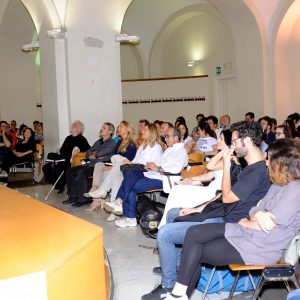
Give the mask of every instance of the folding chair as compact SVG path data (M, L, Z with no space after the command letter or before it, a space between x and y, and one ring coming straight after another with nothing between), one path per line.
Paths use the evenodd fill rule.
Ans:
M239 277L241 271L246 271L250 274L250 270L263 270L258 284L256 288L253 280L251 276L250 277L251 282L255 290L251 300L259 299L259 295L262 288L265 282L278 281L283 281L289 293L291 289L289 282L293 282L296 287L300 288L298 281L296 277L295 273L298 268L299 264L300 233L297 233L289 245L282 258L282 262L280 262L274 265L253 265L233 264L229 265L230 270L238 272L233 285L228 299L232 299Z
M154 202L158 202L156 200L156 196L158 193L165 192L167 195L169 191L170 190L161 189L154 189L152 190L148 190L144 192L140 193L143 194L149 194L150 199ZM169 184L169 189L171 189L173 186L174 185L172 179L171 181L171 177L180 177L181 175L181 173L177 173L175 174L167 172L163 172L164 177L167 178L168 186Z

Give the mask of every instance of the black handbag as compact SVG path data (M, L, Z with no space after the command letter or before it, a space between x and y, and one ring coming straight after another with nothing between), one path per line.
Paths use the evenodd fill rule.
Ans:
M125 164L120 166L120 169L124 177L125 177L127 172L130 170L136 170L145 172L148 170L146 170L144 165L142 164Z
M175 219L174 222L202 222L208 219L221 217L225 217L228 213L230 213L232 209L236 206L238 202L230 203L224 203L222 200L222 196L219 197L219 198L214 201L208 203L205 207L202 212L196 213L192 213L184 216L180 216ZM206 203L202 204L203 205Z

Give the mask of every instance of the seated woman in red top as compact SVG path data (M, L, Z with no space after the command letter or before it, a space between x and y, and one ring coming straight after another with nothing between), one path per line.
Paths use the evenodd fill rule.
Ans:
M6 171L8 172L10 167L11 166L18 163L27 162L33 162L33 155L36 151L36 143L35 143L33 130L31 128L27 127L24 131L24 135L23 133L24 138L23 140L19 140L17 144L16 145L15 149L5 154L2 168Z

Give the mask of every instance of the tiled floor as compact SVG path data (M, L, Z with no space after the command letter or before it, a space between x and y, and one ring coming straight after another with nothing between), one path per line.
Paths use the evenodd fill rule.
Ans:
M108 215L105 211L101 210L94 212L85 212L84 207L79 208L75 208L70 205L63 205L61 202L67 198L65 194L57 194L54 190L46 202L44 199L50 189L50 185L37 185L30 187L17 189L18 191L44 202L62 209L71 214L90 222L100 226L104 229L104 244L111 264L114 280L114 300L139 300L142 295L152 290L155 285L160 283L160 277L152 274L152 268L159 265L159 259L158 255L153 254L153 248L157 246L155 240L147 238L143 235L139 227L122 229L117 227L112 223L105 221ZM227 293L211 294L205 299L212 300L227 299L228 292ZM198 292L195 292L191 300L200 300L202 295ZM273 296L262 299L286 299L281 297L275 297ZM247 296L242 299L249 299Z

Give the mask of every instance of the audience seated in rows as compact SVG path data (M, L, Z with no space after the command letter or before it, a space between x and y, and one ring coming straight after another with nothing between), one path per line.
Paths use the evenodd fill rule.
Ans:
M180 131L175 128L170 128L167 130L166 141L168 147L162 155L161 159L155 161L149 160L145 165L145 170L139 170L129 169L126 174L117 195L116 203L122 203L123 214L124 218L115 221L115 224L119 227L133 227L137 225L136 216L136 202L137 194L148 190L157 189L163 189L163 176L162 172L166 172L176 174L180 173L183 168L187 165L188 160L187 153L184 147L184 143L180 142L181 136ZM115 209L115 203L105 203L105 208L113 213ZM156 141L159 137L157 130L153 128L153 141L156 135ZM151 129L148 134L151 135Z
M144 127L142 134L143 143L139 147L135 156L133 160L123 159L122 162L122 167L125 168L122 175L120 168L120 164L114 164L112 168L115 168L114 172L108 175L99 189L95 191L90 193L90 196L97 198L106 198L112 183L118 180L119 185L117 191L118 192L122 182L123 176L129 168L141 169L143 170L145 166L148 162L154 162L155 164L159 164L162 154L164 145L161 143L159 134L155 125L153 124L149 124ZM117 197L114 191L111 197L111 203L106 203L108 211L114 214L118 215L122 215L123 211L122 205L120 201L116 199ZM111 221L115 219L112 214L108 220Z
M223 152L231 146L231 130L223 130L218 141L217 148L220 151L207 163L206 169L210 171L204 174L183 179L180 183L172 188L169 194L165 207L163 216L158 228L160 228L166 224L166 219L169 209L182 207L191 208L199 205L211 199L215 196L217 191L221 190L221 187L223 175ZM236 163L239 160L233 155L231 167L231 181L232 185L236 181L241 169L240 165ZM200 186L202 181L210 181L209 186Z
M268 265L276 264L292 239L299 230L300 225L300 145L295 140L281 139L271 144L269 148L269 154L268 167L273 184L264 198L257 207L250 209L249 216L240 219L238 223L196 225L188 229L184 242L178 277L175 285L170 294L166 296L166 300L178 299L187 300L195 286L200 274L201 263L207 263L218 266L225 266L229 264Z
M97 193L97 189L101 187L102 190L112 190L111 194L111 198L115 198L117 191L119 188L123 177L120 173L120 167L123 163L125 159L132 160L134 159L137 150L135 142L134 129L131 124L124 120L120 124L118 128L118 134L120 139L117 144L117 153L111 157L112 166L106 166L103 162L99 162L95 164L93 175L93 181L91 189L83 196L90 197L89 193L95 192L97 197L98 198L93 198L93 201L90 206L86 211L93 211L97 209L101 206L100 199ZM106 182L103 184L104 180Z
M266 194L271 184L269 178L265 162L259 147L261 141L262 129L259 123L242 121L232 125L232 146L223 152L223 169L222 192L210 200L218 200L224 203L233 203L227 215L213 217L197 223L197 216L207 204L193 208L185 208L180 211L179 216L186 216L192 213L196 213L192 221L188 221L172 223L178 215L178 209L175 210L175 214L170 210L167 217L167 224L161 227L157 236L157 243L159 251L161 270L161 284L152 291L141 298L144 300L151 300L160 299L161 295L165 294L171 291L176 283L177 273L177 260L181 250L179 246L183 244L186 233L189 228L196 224L217 223L236 223L241 219L247 217L250 209L258 203ZM234 150L238 158L244 157L248 164L242 171L238 177L237 181L231 186L231 176L230 171L232 160Z
M28 127L24 130L24 137L23 139L18 141L15 148L11 151L4 152L2 167L8 174L9 172L10 167L16 164L27 162L33 163L34 159L34 154L36 151L36 144L34 138L34 133L32 129Z
M68 199L62 202L65 204L70 204L71 202L73 206L81 206L92 201L87 201L83 194L88 191L88 177L93 175L94 166L98 162L109 162L112 156L116 153L117 145L112 138L114 134L114 128L113 124L107 122L102 125L99 133L100 137L86 153L86 158L89 159L89 163L67 169L66 174Z

